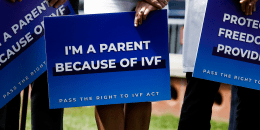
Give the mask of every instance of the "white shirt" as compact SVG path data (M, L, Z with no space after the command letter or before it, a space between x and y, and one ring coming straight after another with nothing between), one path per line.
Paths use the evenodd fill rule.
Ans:
M200 37L206 9L207 1L208 0L186 0L185 10L185 15L184 32L183 51L183 71L186 72L193 72L194 70L195 62L197 54L198 44L199 46Z
M87 14L105 13L125 12L132 11L136 6L138 1L142 1L140 0L85 0L84 3L84 13ZM167 6L163 8L166 9L168 9L168 4Z
M85 0L84 3L84 13L87 14L104 13L111 13L118 12L131 11L136 7L137 3L140 0Z

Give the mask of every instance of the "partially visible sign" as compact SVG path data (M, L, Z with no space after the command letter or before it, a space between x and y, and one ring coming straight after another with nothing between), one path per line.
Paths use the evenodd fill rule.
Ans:
M1 83L0 92L0 109L21 91L38 77L44 72L46 71L46 57L45 50L44 29L43 16L58 16L68 14L75 14L71 6L68 2L56 9L48 6L48 2L43 0L23 0L22 2L18 2L12 3L7 0L0 0L0 17L1 15L0 36L0 85Z
M198 52L196 62L194 73L194 77L225 83L246 87L254 89L260 90L260 46L260 26L259 22L260 18L260 2L257 2L256 9L252 16L246 16L242 11L240 6L239 1L229 0L223 0L213 1L209 0L207 6Z
M168 37L167 10L151 12L148 17L141 26L134 28L134 22L135 12L131 12L104 14L85 15L77 16L45 17L46 37L47 67L49 88L50 108L59 108L98 105L126 103L166 100L171 100L170 89L169 60Z

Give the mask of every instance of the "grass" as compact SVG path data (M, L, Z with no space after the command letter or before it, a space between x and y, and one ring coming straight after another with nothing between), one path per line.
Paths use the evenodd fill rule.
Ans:
M64 130L97 130L94 114L94 107L79 107L75 108L66 108L64 111L64 120L63 118L64 124ZM170 115L166 115L160 116L152 115L150 125L150 130L177 130L179 119L180 118ZM211 121L211 130L228 130L228 123L224 122L219 122ZM31 117L30 104L28 107L27 121L26 124L26 130L31 130Z
M152 115L150 125L150 130L177 130L178 126L179 118L175 117L171 115L167 115L159 116Z
M97 130L97 128L95 120L94 111L94 107L80 107L76 108L68 108L64 110L64 120L63 118L64 124L64 130Z

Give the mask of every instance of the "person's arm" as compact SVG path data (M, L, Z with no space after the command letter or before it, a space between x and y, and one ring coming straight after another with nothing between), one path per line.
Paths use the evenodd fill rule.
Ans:
M255 6L257 1L259 0L240 0L241 8L243 12L247 15L251 15L253 14L251 13L256 11L256 6Z
M169 0L142 0L144 1L159 9L162 9L168 4Z
M134 26L136 27L140 24L141 26L143 19L144 21L149 13L150 12L156 10L157 10L157 8L153 6L148 3L143 1L139 1L137 4L136 9L135 8L136 13L134 22Z

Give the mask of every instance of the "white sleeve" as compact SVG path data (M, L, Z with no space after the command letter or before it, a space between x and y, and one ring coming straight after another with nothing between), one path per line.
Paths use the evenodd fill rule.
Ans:
M120 12L131 11L136 7L137 3L140 0L85 0L84 3L84 13L87 14L104 13L109 13Z

